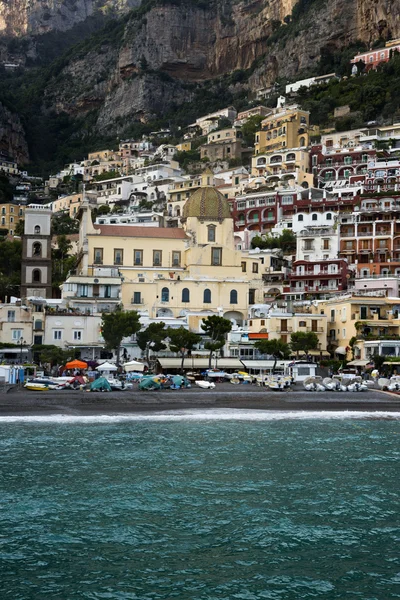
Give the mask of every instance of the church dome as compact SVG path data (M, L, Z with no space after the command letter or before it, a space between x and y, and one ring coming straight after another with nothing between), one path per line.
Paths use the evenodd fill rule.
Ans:
M187 219L189 217L194 217L205 220L220 221L226 218L232 218L228 201L216 188L209 186L202 186L194 192L186 202L183 208L183 219Z

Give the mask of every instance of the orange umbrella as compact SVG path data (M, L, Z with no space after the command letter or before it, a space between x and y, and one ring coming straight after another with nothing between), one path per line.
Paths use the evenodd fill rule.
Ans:
M88 367L87 363L76 359L72 361L67 363L65 366L66 369L85 369Z

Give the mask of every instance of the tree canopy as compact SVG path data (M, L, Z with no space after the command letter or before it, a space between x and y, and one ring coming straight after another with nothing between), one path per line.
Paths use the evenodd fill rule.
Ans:
M101 330L107 349L115 351L117 358L117 365L119 365L121 343L124 337L128 337L133 335L139 331L141 326L139 319L139 313L136 311L124 311L119 309L111 313L103 313L102 317Z
M292 231L288 229L284 229L281 235L276 237L269 235L258 235L253 238L251 242L252 248L269 249L274 249L278 248L285 254L292 254L296 252L296 236Z
M220 316L212 315L202 321L201 328L209 339L205 344L205 348L209 350L209 368L211 368L212 353L224 346L226 334L230 332L232 328L232 324L231 321Z
M273 339L269 340L260 340L255 343L255 347L258 349L261 354L271 355L275 360L272 371L274 374L276 365L278 359L284 360L290 358L291 352L290 346L286 343L279 339Z
M164 321L157 323L150 323L148 327L142 331L139 331L136 335L137 344L141 350L145 352L147 363L149 360L149 354L151 349L155 353L165 349L167 347L164 342L168 334Z
M306 355L310 350L314 350L318 349L319 341L317 334L314 332L294 332L291 336L290 346L293 352L295 352L298 354L299 351L304 351Z
M184 361L185 357L191 352L196 344L198 344L201 339L199 335L189 331L182 326L176 329L170 328L167 329L167 333L169 340L169 346L171 350L181 356L181 371L183 371Z
M2 241L0 244L0 299L4 302L6 297L11 295L19 297L20 293L21 274L22 242L19 240L15 240L11 241Z

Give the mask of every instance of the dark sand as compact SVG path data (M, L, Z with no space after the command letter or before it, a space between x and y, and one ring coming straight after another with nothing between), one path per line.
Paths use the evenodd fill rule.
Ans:
M373 390L367 392L351 393L330 392L314 393L305 391L302 385L297 385L289 391L274 392L267 389L249 385L236 387L228 383L221 383L213 390L202 390L196 387L182 390L165 390L153 392L143 392L136 389L122 392L95 393L84 391L59 391L37 392L14 388L5 393L0 393L0 416L75 415L92 415L142 413L149 413L181 409L246 409L284 411L304 410L309 411L339 411L400 412L400 396Z

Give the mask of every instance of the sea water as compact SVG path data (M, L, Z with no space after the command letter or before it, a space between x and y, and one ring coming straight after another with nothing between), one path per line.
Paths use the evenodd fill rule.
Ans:
M399 496L400 420L394 415L379 413L275 413L210 410L135 416L0 418L0 598L7 600L147 600L166 599L193 600L303 600L314 599L387 600L400 597L400 553Z

